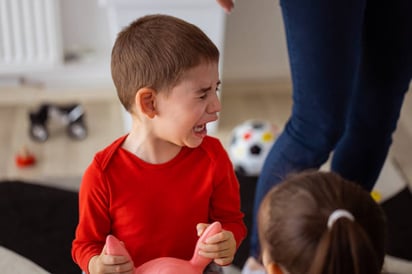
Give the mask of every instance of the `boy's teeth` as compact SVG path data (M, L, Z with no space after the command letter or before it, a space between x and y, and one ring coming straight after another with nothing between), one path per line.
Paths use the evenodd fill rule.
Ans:
M196 126L194 129L195 132L199 132L203 130L204 129L204 125L198 125L200 126Z

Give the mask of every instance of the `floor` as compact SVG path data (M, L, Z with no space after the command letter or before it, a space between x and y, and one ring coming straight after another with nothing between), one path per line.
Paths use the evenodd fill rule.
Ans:
M107 89L100 89L85 91L74 90L50 91L34 87L14 88L2 88L0 90L0 180L9 179L22 179L40 183L49 184L68 189L78 189L82 174L96 152L124 133L122 118L122 111L113 90ZM230 134L234 126L248 119L263 119L272 121L281 128L290 114L291 100L288 86L254 83L252 84L223 86L223 90L221 98L223 107L216 132L210 133L220 138L225 147L229 144ZM64 126L56 120L49 123L50 137L45 143L37 143L31 140L28 134L29 123L28 118L28 112L36 108L44 101L59 104L65 104L71 102L80 102L86 110L86 121L88 129L88 137L82 141L73 141L66 135ZM401 181L412 185L412 147L410 143L412 139L412 93L408 92L397 130L394 136L394 143L391 149L382 177L386 179ZM24 146L36 156L37 162L34 166L26 168L18 168L15 163L15 156ZM412 264L389 259L386 265L393 269L397 269L395 273L412 273ZM231 268L225 268L226 273L237 274L238 270Z

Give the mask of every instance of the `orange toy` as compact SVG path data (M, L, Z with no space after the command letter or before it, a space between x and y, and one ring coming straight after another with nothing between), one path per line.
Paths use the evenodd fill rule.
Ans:
M16 156L15 161L17 166L20 167L26 167L34 165L36 161L36 159L32 153L28 150L26 146L23 146L19 153Z
M163 257L151 260L147 262L135 269L134 274L177 274L175 273L184 274L202 274L207 265L213 260L202 256L198 255L199 248L199 244L205 241L209 237L222 231L221 223L215 222L208 226L197 242L193 256L190 261L171 257ZM130 258L130 255L124 246L116 237L109 235L106 239L106 249L108 255L122 255Z

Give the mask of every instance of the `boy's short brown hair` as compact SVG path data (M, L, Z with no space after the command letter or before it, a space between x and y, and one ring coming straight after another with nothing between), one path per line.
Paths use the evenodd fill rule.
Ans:
M166 15L157 14L155 15L148 15L137 19L119 33L112 50L111 69L112 77L117 90L118 96L124 107L129 111L133 105L136 93L140 88L147 87L157 90L171 88L178 83L183 72L198 65L202 62L218 62L219 58L219 52L216 46L208 37L205 33L196 26L178 18Z

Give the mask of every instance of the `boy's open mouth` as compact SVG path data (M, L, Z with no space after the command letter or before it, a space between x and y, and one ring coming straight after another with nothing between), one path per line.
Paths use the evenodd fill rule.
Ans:
M194 132L199 133L204 131L206 127L206 125L204 124L200 125L198 125L194 127Z

